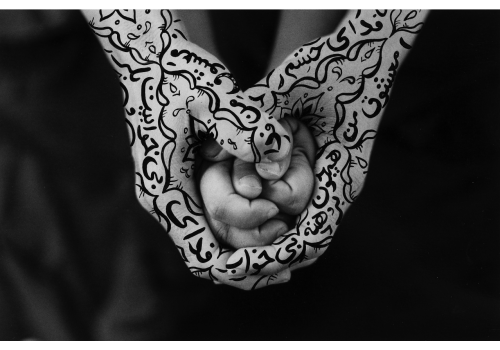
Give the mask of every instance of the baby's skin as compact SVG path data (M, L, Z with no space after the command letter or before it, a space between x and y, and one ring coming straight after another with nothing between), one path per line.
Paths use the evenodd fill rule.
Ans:
M291 156L277 166L271 168L265 163L256 164L245 162L226 153L213 155L211 140L202 146L201 152L204 157L200 169L198 180L206 217L212 231L220 243L236 248L263 246L272 244L274 240L294 227L296 216L306 208L311 198L314 186L314 161L316 149L315 140L306 126L294 117L286 117L279 121L292 137L292 147ZM214 163L205 159L217 159Z

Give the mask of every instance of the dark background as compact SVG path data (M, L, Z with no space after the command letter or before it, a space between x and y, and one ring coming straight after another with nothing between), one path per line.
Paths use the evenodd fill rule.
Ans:
M36 339L253 340L500 340L500 210L499 206L500 120L500 11L433 11L398 76L374 148L363 193L347 213L328 250L314 266L294 272L289 283L247 293L192 277L162 227L135 201L133 168L116 76L80 13L68 11L66 22L55 28L45 25L39 12L0 11L0 100L0 340ZM278 11L215 11L210 14L215 21L221 56L244 89L261 78L272 46ZM30 34L18 36L21 18L35 26Z

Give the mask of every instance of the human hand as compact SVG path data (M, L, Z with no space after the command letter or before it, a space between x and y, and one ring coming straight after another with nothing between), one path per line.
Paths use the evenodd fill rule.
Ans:
M279 179L271 173L272 180L263 179L258 173L264 173L269 176L268 172L257 167L252 163L233 158L218 162L203 161L200 171L199 184L205 210L206 217L215 236L222 242L234 248L238 248L267 245L271 243L278 237L290 229L294 224L294 217L303 211L309 202L314 184L313 167L316 148L315 141L306 126L292 116L279 120L291 136L292 151L289 168Z
M247 96L241 92L225 66L212 55L187 40L181 22L169 11L102 10L98 11L84 11L91 27L99 37L106 53L118 75L124 96L124 102L137 178L137 195L142 206L158 219L169 234L190 270L194 275L246 289L259 287L263 285L257 276L240 281L232 279L227 275L225 267L230 251L221 248L212 234L204 217L193 176L195 165L195 156L202 141L209 135L229 153L246 161L267 163L283 161L291 148L288 135L278 122L254 106ZM286 272L274 276L272 283L279 281ZM219 155L211 154L211 158L218 159Z
M227 262L227 266L233 276L238 277L255 273L270 274L304 264L320 256L331 242L333 235L346 211L360 193L368 170L368 162L380 119L388 100L397 70L423 24L426 11L351 11L332 35L317 39L299 48L263 80L247 91L250 98L259 102L258 106L278 119L291 115L302 120L314 134L318 147L314 172L316 179L313 198L309 206L299 217L294 229L276 239L271 246L247 247L235 252Z

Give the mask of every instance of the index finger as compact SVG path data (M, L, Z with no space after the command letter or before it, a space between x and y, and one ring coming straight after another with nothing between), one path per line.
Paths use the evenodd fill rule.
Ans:
M289 125L293 136L293 147L290 165L287 172L278 181L263 181L262 197L270 200L276 204L281 212L292 215L298 215L306 206L312 194L314 183L314 175L312 169L314 165L314 156L316 149L316 142L306 126L293 117L287 117L282 120Z

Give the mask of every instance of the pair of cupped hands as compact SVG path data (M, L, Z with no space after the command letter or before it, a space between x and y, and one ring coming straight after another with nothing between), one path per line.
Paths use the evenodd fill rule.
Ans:
M333 86L339 84L341 71L331 67L319 77L320 56L332 55L327 43L328 37L320 38L297 49L257 84L243 93L222 61L185 38L182 22L170 11L135 11L126 14L117 10L85 13L94 32L98 35L122 80L122 88L127 91L124 104L130 128L132 151L136 167L138 199L145 209L155 216L166 229L192 274L196 276L243 289L254 289L288 281L292 270L309 265L326 250L343 214L364 177L360 172L359 182L346 175L351 167L351 156L336 138L333 131L338 123ZM369 154L365 147L360 157Z
M238 140L238 128L217 128L217 141L211 136L200 145L197 157L197 164L194 174L201 197L205 217L211 231L220 246L220 251L211 255L221 257L219 253L231 254L228 249L238 251L226 260L224 278L211 272L200 276L211 278L216 284L225 283L244 289L253 289L289 281L293 270L315 263L316 258L313 253L304 261L296 262L292 265L279 262L268 251L277 252L274 243L279 242L281 236L296 230L298 216L308 208L315 188L315 161L317 142L308 128L297 115L289 115L278 120L265 111L275 107L270 87L257 84L244 93L239 92L238 96L245 104L259 107L260 118L252 135L257 135L253 140L255 149L251 152L248 144L221 142L220 140ZM233 98L235 82L231 79L233 85L227 80L214 87L223 105L235 106L229 99ZM190 51L214 64L220 61L194 44L185 42ZM190 113L205 121L214 116L208 110L202 111L190 109ZM248 252L259 258L266 257L266 262L262 264L248 256ZM203 267L198 268L188 263L192 272L205 271ZM275 69L274 74L284 70L286 60L283 66ZM243 107L243 111L236 109L235 114L242 115L247 107ZM245 261L235 258L239 254L245 254ZM274 133L274 142L269 137L269 129ZM256 153L262 158L256 163ZM213 265L221 273L221 266ZM260 106L255 97L261 97ZM276 148L277 138L281 144ZM297 101L287 101L292 105Z
M164 10L83 10L90 26L101 42L120 79L136 172L136 188L139 201L165 228L191 273L199 277L244 289L255 289L289 280L293 269L309 265L325 252L346 211L359 195L368 171L370 155L380 119L388 100L397 70L423 24L427 11L405 10L369 10L349 11L334 32L299 47L257 84L243 93L224 64L213 55L189 41L183 25L175 12Z

